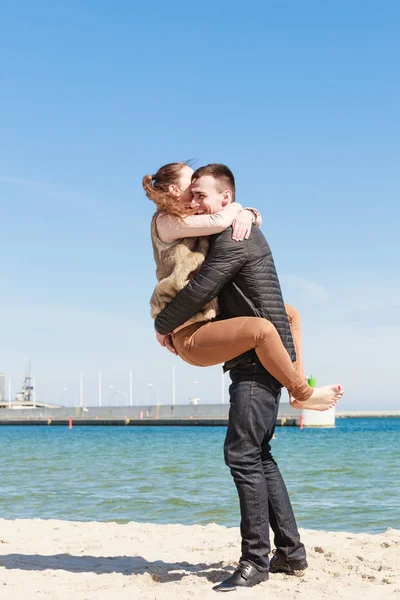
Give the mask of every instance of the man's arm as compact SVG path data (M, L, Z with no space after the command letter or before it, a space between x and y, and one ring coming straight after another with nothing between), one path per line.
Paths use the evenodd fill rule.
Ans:
M231 280L242 267L247 259L247 240L238 243L232 240L230 227L216 237L211 245L209 253L200 271L177 295L161 312L155 320L155 330L162 334L169 333L200 311L204 305L217 296L222 288Z

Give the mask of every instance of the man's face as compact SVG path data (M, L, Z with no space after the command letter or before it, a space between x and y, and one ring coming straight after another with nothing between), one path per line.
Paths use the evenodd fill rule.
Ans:
M194 202L198 204L199 208L196 214L213 214L222 210L225 206L231 202L231 193L229 190L221 192L218 191L218 182L210 175L205 175L195 180L192 184L191 189Z

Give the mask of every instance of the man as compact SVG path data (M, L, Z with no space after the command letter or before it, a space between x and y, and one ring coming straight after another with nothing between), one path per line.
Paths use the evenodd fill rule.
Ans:
M267 580L270 572L294 573L307 567L305 548L301 541L285 484L270 451L270 441L273 435L278 412L281 386L262 366L253 350L223 365L225 370L229 370L231 379L229 423L224 447L226 463L230 468L239 495L241 518L242 552L238 569L228 578L212 589L219 591L231 591L239 587L250 587ZM200 271L157 317L155 325L159 341L167 345L167 335L194 315L217 293L221 318L225 319L240 316L255 316L268 318L276 327L292 361L296 360L293 342L273 259L268 244L260 231L254 226L250 238L241 242L233 241L230 228L219 234L211 236L209 253ZM226 190L230 190L234 201L235 185L233 174L225 165L213 164L197 169L192 178L192 195L203 212L215 213L221 210ZM269 524L273 530L276 553L270 563L268 556L270 552Z

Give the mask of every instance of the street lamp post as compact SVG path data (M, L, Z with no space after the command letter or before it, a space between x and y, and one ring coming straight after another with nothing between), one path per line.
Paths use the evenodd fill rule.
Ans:
M83 407L83 375L81 372L80 377L80 406Z
M62 402L64 406L65 404L65 395L64 393L69 390L68 389L67 387L63 387L61 391L63 392L62 395ZM59 396L57 393L57 404L59 401Z
M107 403L108 407L110 405L109 402L108 389L107 391ZM109 389L112 390L114 389L114 385L109 385Z
M173 366L172 369L172 405L175 405L176 401L176 377L175 366Z
M148 383L149 393L149 405L151 405L151 390L153 386L153 383Z
M129 402L130 406L133 406L133 380L132 369L130 369L129 374Z
M102 405L102 376L100 371L98 374L98 394L99 398L98 399L99 407L103 406Z
M120 391L118 393L123 396L125 396L127 404L128 404L128 394L124 392Z

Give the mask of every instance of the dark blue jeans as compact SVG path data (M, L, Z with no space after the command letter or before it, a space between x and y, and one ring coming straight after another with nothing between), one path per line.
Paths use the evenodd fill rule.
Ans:
M241 515L242 560L250 561L261 570L268 569L269 563L268 555L270 552L269 525L274 533L274 542L279 555L289 559L300 559L306 556L305 547L301 542L287 489L277 465L272 456L270 444L275 428L282 386L259 364L252 363L233 368L230 372L232 383L229 388L230 396L230 406L229 421L224 450L226 463L230 469L238 491Z

